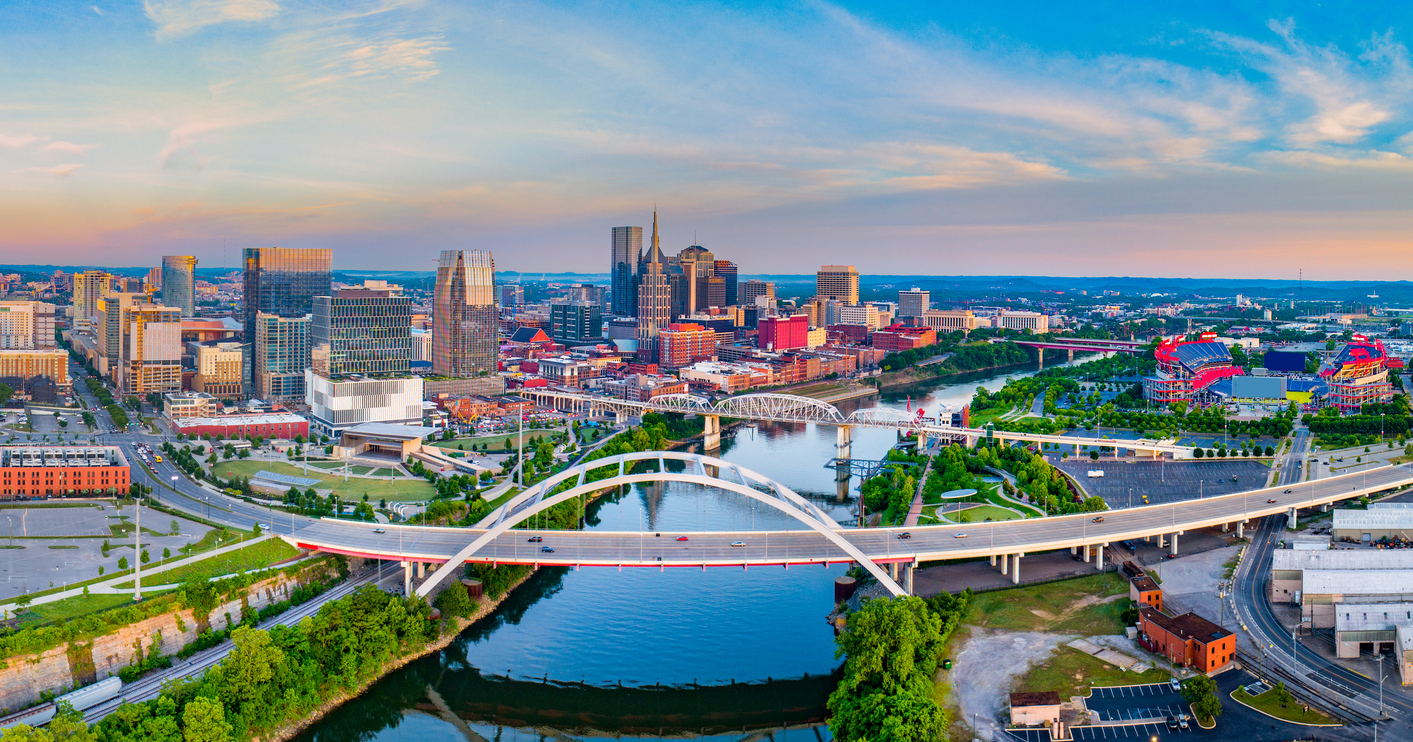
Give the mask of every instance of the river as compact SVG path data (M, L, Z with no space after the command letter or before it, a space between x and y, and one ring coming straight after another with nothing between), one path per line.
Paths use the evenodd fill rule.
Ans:
M824 619L832 608L832 583L844 567L749 570L542 569L495 610L444 650L389 674L363 696L330 714L299 737L300 742L358 740L435 742L472 739L517 742L554 738L651 740L687 736L740 740L748 737L829 742L824 703L836 683L833 631ZM595 504L590 527L611 530L674 531L801 528L799 522L739 495L675 484L640 486ZM809 425L764 425L742 428L724 443L720 457L767 475L812 498L842 522L851 514L858 481L851 481L841 501L834 471L823 466L835 453L836 433L832 428ZM940 405L965 405L978 385L997 390L1008 380L1034 373L982 373L861 403L935 411ZM855 430L852 456L880 459L897 439L894 431Z

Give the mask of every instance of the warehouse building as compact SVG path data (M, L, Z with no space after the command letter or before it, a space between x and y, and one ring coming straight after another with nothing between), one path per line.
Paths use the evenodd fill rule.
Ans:
M1413 602L1413 569L1376 570L1330 569L1326 570L1305 570L1303 577L1303 590L1300 597L1303 618L1312 630L1336 628L1337 607L1346 604L1377 604Z
M1413 540L1413 507L1404 507L1405 503L1373 503L1367 510L1347 509L1334 510L1332 522L1332 536L1333 540L1369 544L1385 539Z
M1413 570L1413 550L1353 549L1329 550L1277 549L1272 553L1271 572L1271 601L1281 603L1295 603L1306 590L1303 577L1309 570L1355 570L1366 571Z

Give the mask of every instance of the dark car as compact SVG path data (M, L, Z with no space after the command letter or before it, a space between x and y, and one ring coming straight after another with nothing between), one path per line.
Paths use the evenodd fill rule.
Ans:
M1292 493L1292 489L1286 489L1282 492L1285 494L1289 494Z
M543 553L554 553L554 548L549 546L542 546L539 550Z
M1273 498L1267 500L1268 505L1269 504L1273 504L1277 502L1277 500Z
M532 536L527 539L527 542L532 543L540 543L543 541L543 537L539 536Z
M1173 716L1169 716L1166 720L1167 727L1171 730L1175 730L1179 728L1179 723L1177 718Z
M897 538L905 540L911 538L911 532L903 532L898 534Z
M1105 519L1104 518L1103 516L1099 516L1092 519L1092 522L1097 524L1098 523L1103 523Z

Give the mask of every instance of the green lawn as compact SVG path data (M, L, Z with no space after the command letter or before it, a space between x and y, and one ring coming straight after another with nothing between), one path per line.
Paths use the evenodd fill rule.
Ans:
M312 469L305 473L300 467L280 462L241 460L221 462L215 466L215 473L224 479L234 475L253 478L260 470L319 480L320 484L314 485L315 489L330 489L346 502L359 501L365 493L374 504L381 499L393 501L417 501L430 499L436 490L423 479L398 478L393 480L349 478L346 483L341 476Z
M1107 573L1031 586L979 593L973 597L963 623L979 627L1021 631L1045 631L1091 635L1120 633L1123 627L1119 617L1128 601L1124 598L1099 603L1103 598L1127 594L1127 583L1116 574ZM1021 564L1023 578L1025 560Z
M192 577L207 578L255 569L296 556L299 551L281 539L271 539L259 543L149 576L144 576L144 581L159 584L181 583ZM121 589L131 587L132 581L115 586Z
M472 442L477 445L487 444L491 447L489 453L504 452L503 443L510 440L512 450L515 449L517 433L488 436L458 438L448 441L436 441L433 445L442 448L457 449L458 444L464 446L464 450L470 450ZM529 440L563 430L559 429L537 429L524 431L527 441L526 446L532 445Z
M45 624L62 620L69 620L100 611L132 603L132 594L91 594L76 596L28 608L18 615L21 628L32 625Z
M1339 726L1333 719L1313 709L1306 711L1302 703L1293 700L1283 705L1276 697L1276 691L1273 689L1256 696L1249 695L1244 688L1238 688L1232 692L1231 697L1238 702L1280 719L1301 724Z
M955 516L956 521L964 523L979 523L987 520L998 521L1021 519L1020 515L1015 512L990 505L983 505L967 509Z
M1123 670L1068 646L1059 646L1054 653L1042 662L1035 665L1018 681L1017 692L1057 691L1062 701L1068 701L1071 696L1088 696L1091 687L1098 687L1166 682L1170 677L1170 672L1160 669L1150 669L1140 674Z

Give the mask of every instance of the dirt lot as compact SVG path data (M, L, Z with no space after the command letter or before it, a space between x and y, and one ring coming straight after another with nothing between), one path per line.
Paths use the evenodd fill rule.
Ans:
M1006 706L1008 695L1015 678L1026 673L1032 664L1042 660L1074 636L1036 632L994 631L974 627L965 639L951 672L953 678L966 680L952 685L964 724L972 725L978 740L1006 740L1000 719Z

